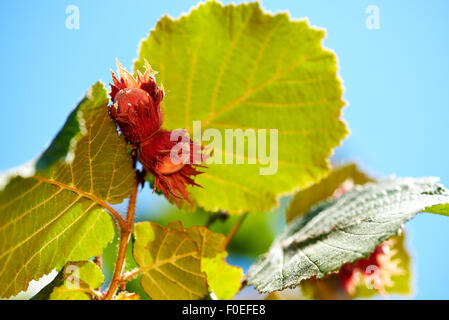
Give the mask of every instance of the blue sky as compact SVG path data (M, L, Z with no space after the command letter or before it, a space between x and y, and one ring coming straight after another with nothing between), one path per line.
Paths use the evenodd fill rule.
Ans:
M328 36L324 43L339 55L340 73L346 89L345 98L349 103L343 114L351 129L351 135L337 151L337 159L357 160L363 167L378 175L419 176L440 176L442 182L449 186L449 140L449 62L447 58L449 45L447 12L449 8L449 2L442 0L391 0L387 1L337 0L292 1L262 1L263 7L271 11L288 10L293 18L308 17L313 25L326 28ZM77 0L31 1L17 0L0 2L0 24L2 47L0 66L2 73L2 125L0 129L2 156L0 160L1 171L35 158L51 140L63 123L66 117L90 85L100 79L107 83L110 78L109 70L115 67L115 57L130 69L141 39L145 37L164 13L177 17L188 10L197 1L83 1ZM449 241L449 219L434 215L420 215L408 224L409 245L413 254L415 278L415 297L422 299L449 299L449 274L447 270L449 255L446 245ZM65 27L66 7L73 4L80 8L80 30L70 30ZM368 16L365 11L368 5L377 5L380 10L380 30L366 29L365 22ZM143 205L154 205L155 197L146 196Z

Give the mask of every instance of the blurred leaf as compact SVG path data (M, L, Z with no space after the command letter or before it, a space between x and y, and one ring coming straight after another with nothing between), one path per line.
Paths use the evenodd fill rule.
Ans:
M369 177L364 173L359 170L355 164L349 164L332 169L328 176L316 184L299 192L294 196L286 213L287 222L289 222L295 218L304 214L315 204L324 200L330 197L334 194L335 190L339 188L343 183L349 179L356 185L362 185L368 182L373 182L374 180Z
M231 254L246 255L252 257L256 257L268 250L276 235L285 223L285 212L289 199L283 198L280 202L280 206L272 211L259 214L248 215L238 232L228 246L227 251ZM166 225L171 221L181 221L185 227L189 227L199 225L205 225L211 217L216 215L216 213L207 212L200 208L193 212L189 212L173 207L162 211L155 217L151 213L147 215L143 215L141 219L147 219ZM209 226L210 230L217 233L228 234L231 229L240 218L240 216L232 215L231 216L221 213L219 218Z
M208 293L206 281L206 276L201 270L201 259L197 245L185 232L170 228L164 228L158 224L146 222L135 224L134 233L135 238L134 249L134 258L143 271L141 280L142 286L152 299L199 299L205 297Z
M90 261L84 261L80 262L70 263L65 266L62 272L63 276L62 285L55 288L54 289L50 296L50 300L91 300L95 295L94 290L100 287L104 281L103 273L97 265Z
M405 179L387 179L357 187L338 198L315 206L304 216L293 220L275 241L267 254L259 259L248 271L248 284L253 286L261 292L269 292L295 286L301 281L315 276L318 280L337 270L345 263L351 263L361 258L366 257L380 244L392 236L398 233L404 223L420 212L431 206L449 202L449 192L442 186L436 183L436 178Z
M7 177L8 183L0 194L0 296L9 297L27 288L29 282L51 272L55 267L58 271L69 261L82 261L99 254L112 239L114 234L114 224L112 218L104 211L106 206L122 202L131 193L134 172L131 161L127 154L125 141L118 135L115 124L110 120L106 106L108 102L107 93L102 84L97 83L88 92L85 99L79 104L53 142L37 163L37 168L25 176Z
M143 300L151 300L151 297L147 294L142 286L141 281L142 276L140 275L126 283L126 289L128 292L132 292L138 295L139 295L140 299Z
M187 15L175 20L165 16L160 20L147 39L141 43L139 57L135 64L135 70L143 70L144 59L148 60L159 73L158 79L167 90L163 103L165 118L164 125L169 129L185 128L193 135L193 121L201 120L202 130L214 128L225 138L225 129L278 129L278 158L272 159L278 173L270 175L261 175L260 169L268 166L248 152L244 155L225 149L220 141L214 141L214 155L229 155L234 164L212 164L195 180L205 188L190 188L191 198L200 206L211 212L223 210L229 213L260 212L275 207L280 196L318 181L326 175L329 169L328 157L348 132L340 117L343 105L341 82L337 76L337 64L335 55L321 46L325 31L310 27L307 20L291 20L286 13L273 15L262 12L258 3L223 6L216 2L210 1L195 8ZM233 165L243 159L244 164ZM250 160L258 163L248 165ZM268 142L267 147L276 145Z
M339 279L338 274L331 274L326 277L322 279L308 279L303 281L300 286L300 290L297 290L297 294L303 298L308 298L316 300L345 300L351 298L349 294L344 290ZM282 290L279 294L282 297Z
M252 215L248 215L238 231L227 248L228 252L243 255L247 255L252 257L256 257L261 254L267 251L274 239L276 233L275 231L281 217L278 214L278 210L262 214ZM231 217L226 223L214 225L211 229L215 231L222 229L225 234L228 234L232 227L236 224L238 219Z

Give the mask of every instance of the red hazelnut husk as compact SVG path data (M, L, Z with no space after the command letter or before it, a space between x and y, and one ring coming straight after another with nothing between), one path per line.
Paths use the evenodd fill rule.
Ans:
M137 157L145 170L151 173L155 177L154 190L161 190L168 199L172 199L178 204L179 200L183 199L190 202L187 186L200 186L194 182L194 177L201 173L197 168L202 167L201 162L202 146L195 148L193 141L189 138L171 140L172 131L161 129L163 118L160 104L164 96L164 89L157 86L155 74L148 62L145 60L145 74L137 72L136 79L120 65L117 60L118 72L118 79L112 71L112 81L110 95L113 104L108 107L111 118L115 120L123 135L137 151ZM185 160L181 162L173 160L171 151L181 140L188 144L188 148L184 149ZM179 150L179 157L183 151Z
M193 141L189 139L188 153L185 162L177 161L173 161L171 151L181 140L172 141L170 137L173 132L161 129L149 139L139 145L138 151L142 165L150 171L155 178L155 183L154 187L162 191L168 199L171 196L176 202L180 199L184 199L190 202L188 196L186 185L200 186L194 182L193 176L203 173L195 168L204 167L200 165L194 165L194 145ZM182 159L182 148L177 153L178 159Z
M160 129L163 119L160 104L164 95L164 91L157 86L154 76L156 74L151 68L147 61L145 65L146 70L144 74L137 72L137 79L134 79L131 74L124 70L117 60L119 81L112 71L112 78L115 85L111 84L111 88L110 95L113 105L109 107L111 117L115 120L126 139L134 144L139 144Z

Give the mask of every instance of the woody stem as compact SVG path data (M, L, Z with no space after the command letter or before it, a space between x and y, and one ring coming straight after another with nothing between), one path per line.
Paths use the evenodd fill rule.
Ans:
M111 300L114 296L116 292L122 281L121 282L122 273L125 262L126 255L129 239L132 231L134 219L137 196L138 187L140 182L140 178L136 170L136 176L132 192L130 196L127 213L126 220L122 227L120 225L120 242L113 275L109 288L104 297L105 300Z

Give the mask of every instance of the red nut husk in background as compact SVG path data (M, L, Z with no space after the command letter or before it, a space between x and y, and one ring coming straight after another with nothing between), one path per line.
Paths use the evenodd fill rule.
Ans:
M368 283L381 294L385 294L385 288L393 286L392 276L402 275L404 271L399 266L400 261L397 259L392 259L396 252L390 249L393 244L392 240L388 240L377 247L367 258L358 259L355 263L347 263L342 266L338 273L339 278L343 287L348 294L353 295L358 285Z

